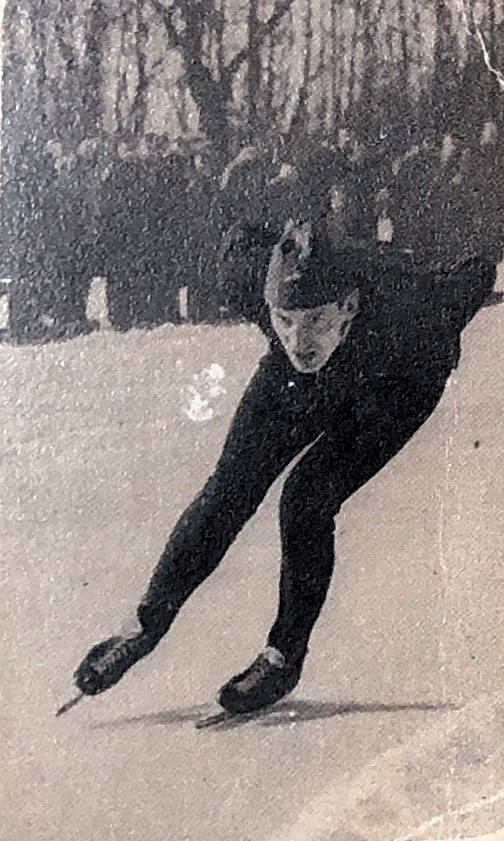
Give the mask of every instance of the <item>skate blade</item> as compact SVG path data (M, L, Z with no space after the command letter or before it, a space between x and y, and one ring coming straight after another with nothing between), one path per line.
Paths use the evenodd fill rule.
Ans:
M196 722L195 728L199 730L209 728L226 722L237 717L236 715L227 711L223 711L221 712L204 718Z
M237 724L249 722L264 715L267 710L264 707L263 709L247 713L233 713L226 710L211 716L202 719L197 722L195 726L197 730L220 726L219 725L229 722L233 722Z
M75 706L81 701L85 694L81 693L66 703L61 707L57 711L55 715L59 717L68 711Z

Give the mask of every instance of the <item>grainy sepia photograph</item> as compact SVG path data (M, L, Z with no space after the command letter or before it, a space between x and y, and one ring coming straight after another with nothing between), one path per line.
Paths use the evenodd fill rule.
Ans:
M9 841L495 841L504 840L504 687L503 416L504 286L504 0L6 0L1 5L0 357L2 582L0 836Z

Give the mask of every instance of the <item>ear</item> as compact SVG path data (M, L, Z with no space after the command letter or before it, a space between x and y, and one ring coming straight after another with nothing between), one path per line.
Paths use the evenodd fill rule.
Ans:
M359 290L355 289L345 300L344 304L342 309L346 315L354 315L358 309L359 301Z
M351 319L350 319L346 321L345 321L342 326L340 330L340 341L343 342L346 338L351 328Z

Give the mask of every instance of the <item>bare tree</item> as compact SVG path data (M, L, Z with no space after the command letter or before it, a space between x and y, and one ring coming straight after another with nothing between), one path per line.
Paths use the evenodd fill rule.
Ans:
M262 64L261 52L286 13L293 4L294 0L277 0L272 15L264 22L258 18L258 0L250 0L247 15L247 45L236 53L226 65L223 58L224 18L222 10L216 10L214 4L209 0L205 3L175 2L167 7L159 0L151 0L163 22L170 46L180 51L183 59L185 71L183 81L187 82L192 97L198 109L201 129L207 135L215 150L217 160L226 161L231 143L229 120L229 107L233 97L233 81L243 65L247 63L247 84L248 140L252 139L259 129L258 106L258 94L261 86ZM213 36L218 44L218 63L215 74L203 60L204 46L208 25L212 28Z

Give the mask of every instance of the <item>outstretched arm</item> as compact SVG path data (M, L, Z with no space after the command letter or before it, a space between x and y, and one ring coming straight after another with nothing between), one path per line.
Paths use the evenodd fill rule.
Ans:
M443 318L457 326L460 331L465 328L483 306L491 294L495 284L496 276L496 266L480 258L472 258L450 271L441 273L436 279L436 288L439 299L439 304L443 310Z

